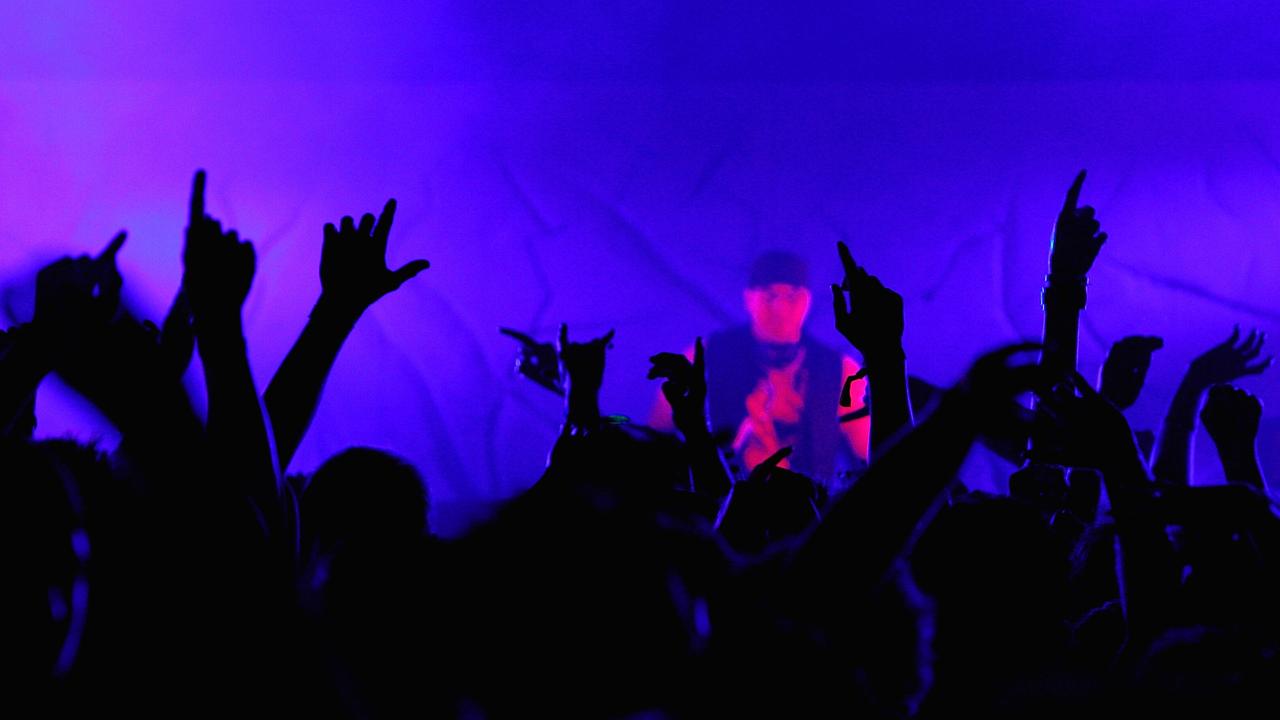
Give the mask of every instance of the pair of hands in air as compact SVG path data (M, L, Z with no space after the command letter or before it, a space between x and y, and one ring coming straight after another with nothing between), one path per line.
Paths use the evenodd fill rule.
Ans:
M838 251L844 274L843 282L831 286L837 329L852 345L866 356L883 352L900 351L904 326L902 298L855 262L845 242L838 242ZM1056 221L1051 245L1050 266L1051 274L1076 277L1083 277L1091 267L1107 235L1101 231L1092 206L1079 207L1079 197L1086 175L1082 170L1069 188L1063 208Z
M181 373L189 363L194 346L193 319L213 329L236 321L251 286L257 263L251 241L241 239L235 230L226 230L205 211L206 173L198 171L194 179L183 255L184 271L181 289L161 328L142 323L156 342L166 350L176 371ZM36 283L36 308L33 323L51 350L65 352L100 328L123 315L120 308L121 277L115 260L127 237L122 230L98 257L61 258L38 271ZM356 318L379 299L430 266L426 260L414 260L393 271L385 265L385 248L397 205L390 199L377 219L366 213L357 226L351 217L344 217L337 228L331 223L325 226L320 273L324 298L335 307Z
M499 328L500 332L520 342L521 348L516 363L516 372L558 395L598 392L602 384L606 351L615 335L612 329L602 337L581 343L569 341L567 325L561 324L556 343L543 343L522 332L508 328ZM663 352L650 357L649 379L664 378L661 389L672 410L675 427L687 437L704 434L710 431L707 404L707 384L703 343L700 337L695 342L692 360L680 353Z
M325 224L320 269L322 297L343 310L358 316L379 299L398 288L430 265L426 259L414 260L395 270L388 269L385 258L387 244L396 209L396 200L390 199L376 221L372 214L365 213L357 226L351 216L344 216L337 228L331 223ZM223 231L219 222L204 213L205 173L199 170L196 175L184 259L186 269L183 286L198 317L203 310L210 314L239 310L247 296L255 269L255 256L251 242L240 240L235 230Z
M611 344L615 332L611 330L602 337L583 343L569 342L567 324L561 324L555 344L540 342L527 334L510 328L500 327L499 332L517 340L521 345L515 368L516 372L558 395L565 395L572 378L579 389L593 388L598 390L602 383L606 350Z
M1248 392L1228 384L1245 377L1262 373L1273 364L1272 358L1259 359L1266 335L1254 330L1242 339L1238 325L1230 337L1206 351L1192 361L1184 379L1194 393L1209 393L1200 417L1215 442L1239 435L1256 436L1261 414L1261 402ZM1153 352L1163 347L1163 339L1153 336L1129 336L1112 345L1101 372L1100 393L1118 407L1124 409L1133 405L1142 389Z
M846 244L839 241L838 251L844 274L842 283L831 286L837 330L865 357L885 352L900 352L904 326L902 298L855 262ZM1090 269L1107 235L1101 231L1092 206L1079 207L1079 199L1086 173L1082 170L1069 188L1064 205L1055 224L1050 257L1050 274L1082 278Z
M1262 401L1243 389L1227 384L1242 377L1260 374L1272 365L1273 358L1258 359L1265 341L1265 334L1254 330L1241 341L1238 325L1229 338L1193 360L1184 379L1198 392L1208 391L1207 398L1199 416L1205 428L1220 449L1252 447L1258 432L1262 411Z

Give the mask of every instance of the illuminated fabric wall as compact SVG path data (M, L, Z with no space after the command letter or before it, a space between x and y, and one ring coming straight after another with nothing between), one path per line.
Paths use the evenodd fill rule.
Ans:
M559 401L511 374L515 345L496 332L504 324L548 338L561 320L576 338L618 330L604 390L604 410L645 418L656 388L644 379L647 358L742 317L740 289L754 252L783 245L810 257L817 280L812 328L835 343L822 283L837 279L834 242L847 237L856 257L906 297L909 370L939 384L953 381L978 351L1040 334L1039 296L1051 223L1074 172L1089 168L1084 194L1111 236L1093 273L1081 344L1082 370L1094 375L1109 343L1129 333L1162 335L1147 393L1130 413L1137 428L1154 428L1187 360L1240 324L1274 330L1280 313L1280 71L1264 2L1233 12L1109 4L1064 11L999 4L987 10L834 6L769 12L765 3L547 9L520 5L315 3L312 9L270 9L249 1L186 9L159 2L63 3L0 8L7 39L0 51L0 272L9 320L29 314L32 270L61 252L95 252L121 227L131 232L120 262L135 306L158 319L178 285L184 207L193 169L210 171L210 211L258 243L258 275L245 314L260 389L293 342L319 289L317 272L322 223L401 202L389 250L392 265L427 256L433 268L370 311L344 350L294 470L309 470L345 445L368 444L399 452L420 466L443 503L507 496L535 479L558 427ZM41 435L111 436L52 384L39 397ZM993 486L1005 468L978 457L968 471L974 485ZM1267 400L1278 396L1280 371L1244 383ZM1202 435L1201 479L1221 477Z

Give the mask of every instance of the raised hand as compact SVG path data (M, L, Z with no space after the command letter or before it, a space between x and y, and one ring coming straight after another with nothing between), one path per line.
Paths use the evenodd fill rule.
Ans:
M1245 376L1259 374L1271 366L1273 358L1257 359L1265 341L1265 334L1253 330L1242 342L1238 325L1227 340L1209 349L1191 362L1167 410L1156 445L1152 470L1160 481L1189 486L1192 478L1191 465L1197 416L1204 391L1215 385L1229 382Z
M516 373L525 377L557 395L564 395L564 387L561 379L557 352L554 344L539 342L527 334L510 328L500 327L499 332L520 342L521 346L515 365Z
M900 352L904 325L902 298L895 292L889 289L855 262L847 246L842 242L838 242L838 250L844 273L841 285L831 285L837 330L857 349L865 355L877 355L883 352Z
M593 432L600 424L598 396L603 380L606 350L614 336L612 329L604 336L585 343L573 343L569 341L567 325L561 324L558 334L556 348L560 372L565 387L566 417L562 432L571 435Z
M116 256L126 240L126 233L122 231L115 236L101 254L95 258L84 256L59 259L41 269L36 277L36 299L33 326L41 337L63 349L80 338L93 328L104 326L114 318L119 310L119 300L122 281L116 265Z
M696 433L710 433L707 399L707 383L704 350L701 337L695 341L693 362L679 353L660 353L649 358L652 365L648 373L648 379L666 378L661 387L664 396L672 408L673 419L676 426L686 437Z
M251 287L256 267L256 257L251 241L241 241L236 230L224 232L219 222L203 214L204 202L205 173L198 170L193 184L192 215L186 233L186 242L183 255L184 266L183 291L190 303L197 327L211 323L219 324L230 321L238 322L241 309Z
M364 214L357 228L351 217L344 217L336 229L332 223L325 226L320 267L322 291L303 331L274 376L264 395L274 434L281 468L286 468L303 438L318 405L324 384L341 348L361 315L372 304L430 265L424 260L413 261L395 271L387 269L385 259L387 241L396 208L395 200L389 200L377 221L369 214Z
M568 390L589 390L598 391L602 384L605 364L605 353L616 333L612 329L603 336L584 343L569 342L567 324L560 324L556 347L561 376Z
M1140 393L1150 366L1152 353L1163 347L1163 339L1153 336L1128 336L1113 344L1102 367L1099 391L1102 396L1121 409L1127 409L1133 405Z
M1206 430L1220 449L1226 447L1253 447L1257 436L1263 407L1259 399L1245 390L1229 385L1216 385L1210 389L1206 402L1199 416Z
M257 261L251 242L241 241L235 230L224 232L219 222L205 214L205 172L196 171L183 256L184 270L182 293L190 304L196 340L204 371L208 401L207 433L210 444L210 462L216 473L238 482L236 490L251 502L263 533L287 532L278 467L267 424L248 361L248 350L243 333L241 309L251 287Z
M1199 416L1215 444L1228 482L1246 484L1266 492L1265 483L1257 455L1256 442L1262 411L1262 404L1260 400L1245 390L1228 385L1214 385Z
M695 341L693 362L681 353L660 353L649 358L652 365L648 373L648 379L665 378L661 390L671 408L674 425L683 437L688 453L693 490L713 498L722 498L728 495L732 486L732 476L717 444L712 440L707 399L707 383L704 348L701 337Z
M189 230L184 258L185 272L182 288L190 300L197 325L214 318L224 318L230 315L238 315L247 297L256 269L256 257L251 241L241 241L236 230L224 232L219 221L207 219Z
M1095 209L1089 206L1079 207L1079 197L1087 172L1081 170L1068 190L1064 204L1055 224L1051 246L1050 263L1050 273L1059 276L1083 278L1090 270L1101 247L1107 238L1107 234L1099 232L1101 226L1095 218Z
M431 265L426 259L414 260L393 271L386 265L386 248L396 209L396 201L390 198L375 223L374 215L365 213L357 226L350 215L343 217L337 229L331 222L325 225L320 271L323 297L341 307L359 314L385 295L395 290Z
M902 338L904 326L902 298L857 264L845 244L839 241L838 250L844 273L843 283L831 287L837 329L863 356L863 366L854 379L870 375L869 391L871 418L869 459L873 460L887 445L890 438L899 431L914 424L910 403Z
M1193 360L1187 373L1187 379L1204 389L1214 385L1230 382L1246 376L1260 374L1272 365L1274 359L1270 356L1257 362L1266 337L1265 333L1261 333L1255 329L1241 342L1240 331L1237 325L1228 339L1210 349Z

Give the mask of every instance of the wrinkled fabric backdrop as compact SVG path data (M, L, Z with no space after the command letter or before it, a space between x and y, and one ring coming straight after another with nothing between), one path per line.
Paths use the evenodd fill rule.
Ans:
M760 249L786 246L810 259L814 277L813 333L836 345L825 284L839 278L834 242L846 237L856 257L906 299L909 371L939 384L954 381L977 352L1041 333L1040 295L1052 222L1075 171L1089 169L1083 200L1095 206L1109 239L1093 272L1080 346L1081 371L1094 377L1110 343L1128 334L1162 335L1145 394L1129 414L1136 428L1155 428L1187 361L1239 324L1273 332L1280 318L1280 9L1267 2L1236 2L1226 9L1194 3L948 4L910 2L888 9L830 2L783 9L757 1L728 3L316 3L307 8L242 1L205 5L152 2L23 2L0 5L0 275L5 323L28 318L34 269L60 254L96 252L121 227L131 234L121 257L128 299L143 315L159 320L179 283L181 240L191 174L208 169L210 212L256 242L259 270L245 312L254 373L262 390L303 325L317 293L322 224L400 201L388 252L392 266L425 256L433 267L368 312L339 357L311 429L291 469L306 472L349 444L383 447L413 460L432 484L438 526L456 525L472 505L512 495L536 479L559 425L559 400L512 374L515 344L496 331L503 324L549 339L561 320L578 339L617 329L603 393L603 409L645 419L657 388L644 378L649 354L686 347L695 336L743 319L741 288L749 262ZM116 441L109 428L54 382L38 394L39 434ZM1242 384L1269 402L1264 435L1277 440L1280 369ZM965 470L975 487L1000 488L1010 468L980 450ZM1210 442L1199 434L1197 482L1221 482ZM198 361L188 381L200 397ZM1274 477L1279 453L1263 452Z

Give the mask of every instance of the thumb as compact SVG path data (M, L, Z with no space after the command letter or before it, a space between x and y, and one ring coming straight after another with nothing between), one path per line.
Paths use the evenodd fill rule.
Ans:
M418 259L408 263L396 270L392 274L392 289L397 289L404 283L411 279L424 270L430 268L430 262L424 259Z
M847 408L852 407L851 387L854 382L858 379L857 376L851 376L846 378L840 395L839 403L841 407Z

